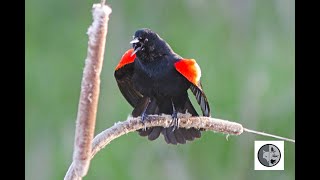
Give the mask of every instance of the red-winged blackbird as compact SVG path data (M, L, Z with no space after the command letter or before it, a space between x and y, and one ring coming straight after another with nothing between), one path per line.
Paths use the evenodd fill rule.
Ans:
M185 59L175 53L167 43L157 34L149 29L144 28L136 31L133 40L129 43L133 44L133 49L129 49L122 57L119 63L115 69L114 75L116 79L119 88L124 97L133 107L132 116L135 117L141 116L143 122L148 114L171 114L173 119L173 125L168 128L156 127L138 130L140 136L148 136L148 140L156 140L162 132L165 140L168 144L185 144L187 140L191 141L201 137L201 130L193 128L186 129L177 127L178 123L177 112L186 113L186 111L194 116L199 116L191 103L187 90L190 89L195 96L204 116L210 116L210 108L206 97L204 93L200 82L201 72L200 68L194 59Z

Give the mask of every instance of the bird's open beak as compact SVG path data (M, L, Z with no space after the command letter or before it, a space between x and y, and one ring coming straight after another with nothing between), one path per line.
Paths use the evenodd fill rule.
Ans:
M138 38L133 39L131 42L130 40L130 44L138 43L139 42Z
M137 47L132 53L131 56L132 56L141 49L141 47Z
M137 38L133 39L131 42L130 40L130 44L134 44L141 42L137 39L139 38ZM135 49L132 53L131 56L132 56L141 49L141 46L140 46L136 48ZM136 46L137 45L135 45L135 46Z

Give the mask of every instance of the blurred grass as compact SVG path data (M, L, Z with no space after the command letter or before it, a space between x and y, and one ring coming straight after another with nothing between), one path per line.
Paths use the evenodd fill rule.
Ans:
M96 127L96 134L118 121L125 119L132 110L119 91L113 76L113 71L122 53L130 47L129 43L135 30L144 27L151 28L166 40L179 55L188 58L195 58L202 69L202 82L213 111L213 116L242 123L246 127L295 139L295 82L294 69L295 2L290 0L274 1L233 0L229 1L188 1L145 1L141 0L129 1L109 1L113 11L110 18L103 70L101 80L101 88ZM49 180L62 179L72 159L75 122L83 67L87 49L87 37L86 32L91 23L91 8L94 1L43 1L29 0L26 4L26 22L25 26L26 42L26 84L25 88L26 100L26 142L25 153L26 179L39 180ZM134 133L121 137L97 154L92 161L89 173L85 179L184 179L188 180L199 179L279 179L295 179L295 144L285 142L285 171L254 171L254 140L270 140L270 138L246 134L226 140L224 135L210 132L205 132L200 140L181 146L171 146L165 144L162 136L152 143Z

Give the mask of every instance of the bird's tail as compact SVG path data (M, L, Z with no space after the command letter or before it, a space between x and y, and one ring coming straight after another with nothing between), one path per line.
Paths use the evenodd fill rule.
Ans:
M173 131L173 126L167 128L159 127L151 127L153 128L142 129L138 130L139 135L142 136L147 136L150 141L157 139L160 135L160 132L164 137L166 143L171 144L185 144L187 140L188 141L192 141L197 138L201 138L201 129L190 128L188 129L184 128L180 128L176 129ZM149 98L143 98L140 102L135 108L132 113L132 117L136 117L140 116L146 107L147 106L146 114L150 115L153 114L157 114L161 113L158 106L156 102L156 100L152 100L148 105ZM196 112L188 97L188 99L185 104L184 109L182 109L182 112L186 112L186 111L192 115L193 116L198 116L197 112Z

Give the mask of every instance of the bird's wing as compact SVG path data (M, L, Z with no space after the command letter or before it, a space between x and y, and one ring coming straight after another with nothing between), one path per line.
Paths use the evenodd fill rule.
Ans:
M122 94L132 107L136 107L137 105L143 97L143 95L136 90L133 85L132 78L134 69L134 65L133 63L136 57L136 55L135 54L131 56L133 49L129 49L129 50L125 52L116 68L115 69L114 75L119 88Z
M174 64L176 70L188 80L191 84L190 89L195 96L197 101L200 106L204 116L210 116L210 108L205 94L202 89L202 86L200 80L201 74L201 70L199 66L194 59L181 59Z

